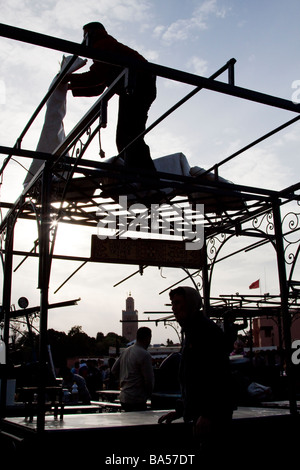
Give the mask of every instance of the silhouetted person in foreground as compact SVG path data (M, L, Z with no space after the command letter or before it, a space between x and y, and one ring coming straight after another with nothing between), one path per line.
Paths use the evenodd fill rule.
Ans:
M175 318L181 326L184 334L184 340L179 375L182 398L175 410L164 415L159 419L159 423L169 423L183 416L184 422L192 424L195 438L201 460L214 463L214 458L219 455L224 459L227 449L224 442L229 433L233 410L231 396L231 377L228 354L226 350L225 340L223 332L213 321L205 317L201 310L202 301L198 291L190 287L179 287L170 291L170 297Z
M117 148L119 153L132 141L145 130L149 109L156 96L156 76L150 72L139 69L138 63L147 63L146 59L136 51L119 42L109 34L101 23L95 22L83 26L84 37L87 45L101 51L114 54L130 61L135 60L137 65L130 70L133 86L126 90L124 80L119 84L116 91L119 96L119 108L116 141ZM98 61L94 61L89 71L84 73L70 75L67 80L74 96L96 96L101 94L118 76L122 72L122 67ZM141 137L122 154L127 167L155 171L155 167L150 155L150 149Z

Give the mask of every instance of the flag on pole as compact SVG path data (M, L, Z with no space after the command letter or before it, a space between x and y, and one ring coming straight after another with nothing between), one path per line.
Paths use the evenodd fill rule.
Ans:
M249 289L254 289L259 288L260 281L259 279L250 284Z

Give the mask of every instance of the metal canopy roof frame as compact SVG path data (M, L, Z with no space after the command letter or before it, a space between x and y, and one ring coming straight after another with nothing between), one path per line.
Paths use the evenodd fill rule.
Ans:
M17 216L39 221L39 277L40 299L40 353L41 375L37 431L43 431L45 422L44 404L45 382L45 369L47 361L47 350L48 294L52 254L50 246L51 240L49 227L51 223L50 213L55 212L51 190L52 175L65 168L69 169L69 177L65 180L60 197L56 202L62 203L56 211L57 221L92 226L96 223L97 196L86 194L76 186L77 175L92 181L99 175L99 170L119 181L121 191L123 187L130 188L133 182L151 181L151 177L146 172L138 175L129 170L117 168L110 164L84 160L85 144L76 159L67 156L67 152L76 145L86 131L100 118L99 124L89 135L95 135L101 126L106 125L105 111L108 100L114 95L114 88L117 82L124 78L129 81L131 72L137 65L137 61L125 61L122 57L100 52L86 46L7 25L0 24L0 35L7 38L80 56L120 66L120 74L116 81L106 90L66 138L62 145L52 154L44 154L21 149L22 140L33 121L49 97L48 93L27 124L13 148L0 147L0 153L8 154L0 171L1 176L13 155L45 160L43 166L13 205L3 203L1 206L10 208L0 226L0 233L5 235L5 251L3 297L2 313L4 320L4 334L7 345L8 340L10 312L14 227ZM199 191L207 197L239 196L246 208L235 211L226 210L220 215L212 217L208 213L205 219L208 230L206 242L224 231L229 233L244 234L238 229L244 223L272 209L274 221L274 232L280 289L281 312L283 317L285 346L287 353L287 367L290 384L290 414L296 414L296 406L294 384L291 369L291 348L289 302L280 207L284 202L300 200L295 193L300 187L299 183L280 192L238 185L222 184L218 179L218 170L220 166L247 149L299 120L300 104L236 86L234 82L234 67L235 59L231 59L219 72L228 70L229 84L215 80L215 73L210 79L151 63L138 63L139 67L150 71L158 76L196 86L195 90L185 98L188 99L201 89L205 89L297 113L296 117L250 144L218 164L214 165L211 170L215 172L216 180L206 184L203 178L185 177L164 173L158 173L162 181L158 182L157 189L173 186L188 197ZM208 311L210 303L207 255L206 262L202 268L204 305ZM71 200L66 209L63 205L67 200L69 187L79 189L79 201L75 202ZM33 211L27 203L29 196L36 203ZM3 408L6 387L2 387L1 402ZM185 99L170 109L171 113L181 105ZM157 124L170 113L166 112ZM56 86L64 76L57 78ZM78 210L74 218L74 206ZM84 202L80 201L80 197L85 197ZM146 132L152 129L153 124Z

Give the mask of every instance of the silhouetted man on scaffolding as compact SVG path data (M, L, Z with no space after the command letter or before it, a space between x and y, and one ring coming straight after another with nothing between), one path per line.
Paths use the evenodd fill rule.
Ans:
M156 96L156 77L150 72L144 71L137 68L135 72L133 89L129 91L125 89L124 82L116 89L119 96L119 105L118 120L116 136L116 144L119 153L145 130L146 123L149 109ZM68 77L69 87L72 91L73 96L96 96L101 94L117 77L120 73L120 67L102 62L94 61L88 72L77 74L73 74ZM102 24L97 22L86 24L83 28L86 45L93 47L98 50L112 53L129 59L133 59L143 62L147 62L145 58L136 51L120 43L116 39L109 35ZM133 168L149 170L155 172L155 167L150 155L150 151L143 138L139 138L134 144L129 146L122 155L126 166Z

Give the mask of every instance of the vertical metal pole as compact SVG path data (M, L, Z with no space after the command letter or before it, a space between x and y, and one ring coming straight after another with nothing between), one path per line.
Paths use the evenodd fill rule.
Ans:
M45 425L45 391L47 375L47 360L48 356L47 341L48 309L49 280L50 274L50 199L51 173L49 169L49 164L45 163L42 180L40 231L39 235L40 239L39 248L39 277L40 299L40 324L39 347L39 384L37 422L37 432L43 432Z
M6 364L7 362L7 357L9 341L10 314L11 298L12 275L13 263L13 252L14 230L15 220L13 215L8 219L5 246L5 253L4 272L3 287L2 310L2 316L1 320L4 320L3 340L6 348ZM3 372L1 379L1 385L0 408L0 416L5 418L6 412L6 398L7 376L6 372L7 364L0 368Z
M208 273L207 252L207 247L206 238L204 235L204 242L202 250L203 250L203 264L202 271L203 293L203 305L204 303L203 311L204 315L208 317L210 316L210 285L208 277Z
M230 85L234 85L235 83L235 71L234 67L235 61L229 61L228 64L228 82Z
M275 236L277 260L281 301L281 310L283 326L285 356L286 370L288 381L289 400L290 408L290 413L294 415L297 414L297 406L295 388L295 382L293 370L293 365L291 359L292 352L291 345L291 322L288 301L288 287L286 273L286 268L284 256L284 249L282 227L280 208L280 204L278 198L273 201L273 213Z
M283 335L283 327L281 309L278 310L277 317L278 334L279 340L279 347L280 365L280 369L282 373L284 362L284 354Z
M249 329L249 333L250 337L249 336L250 348L250 362L252 366L253 364L253 323L251 315L249 317L249 325L250 325Z

